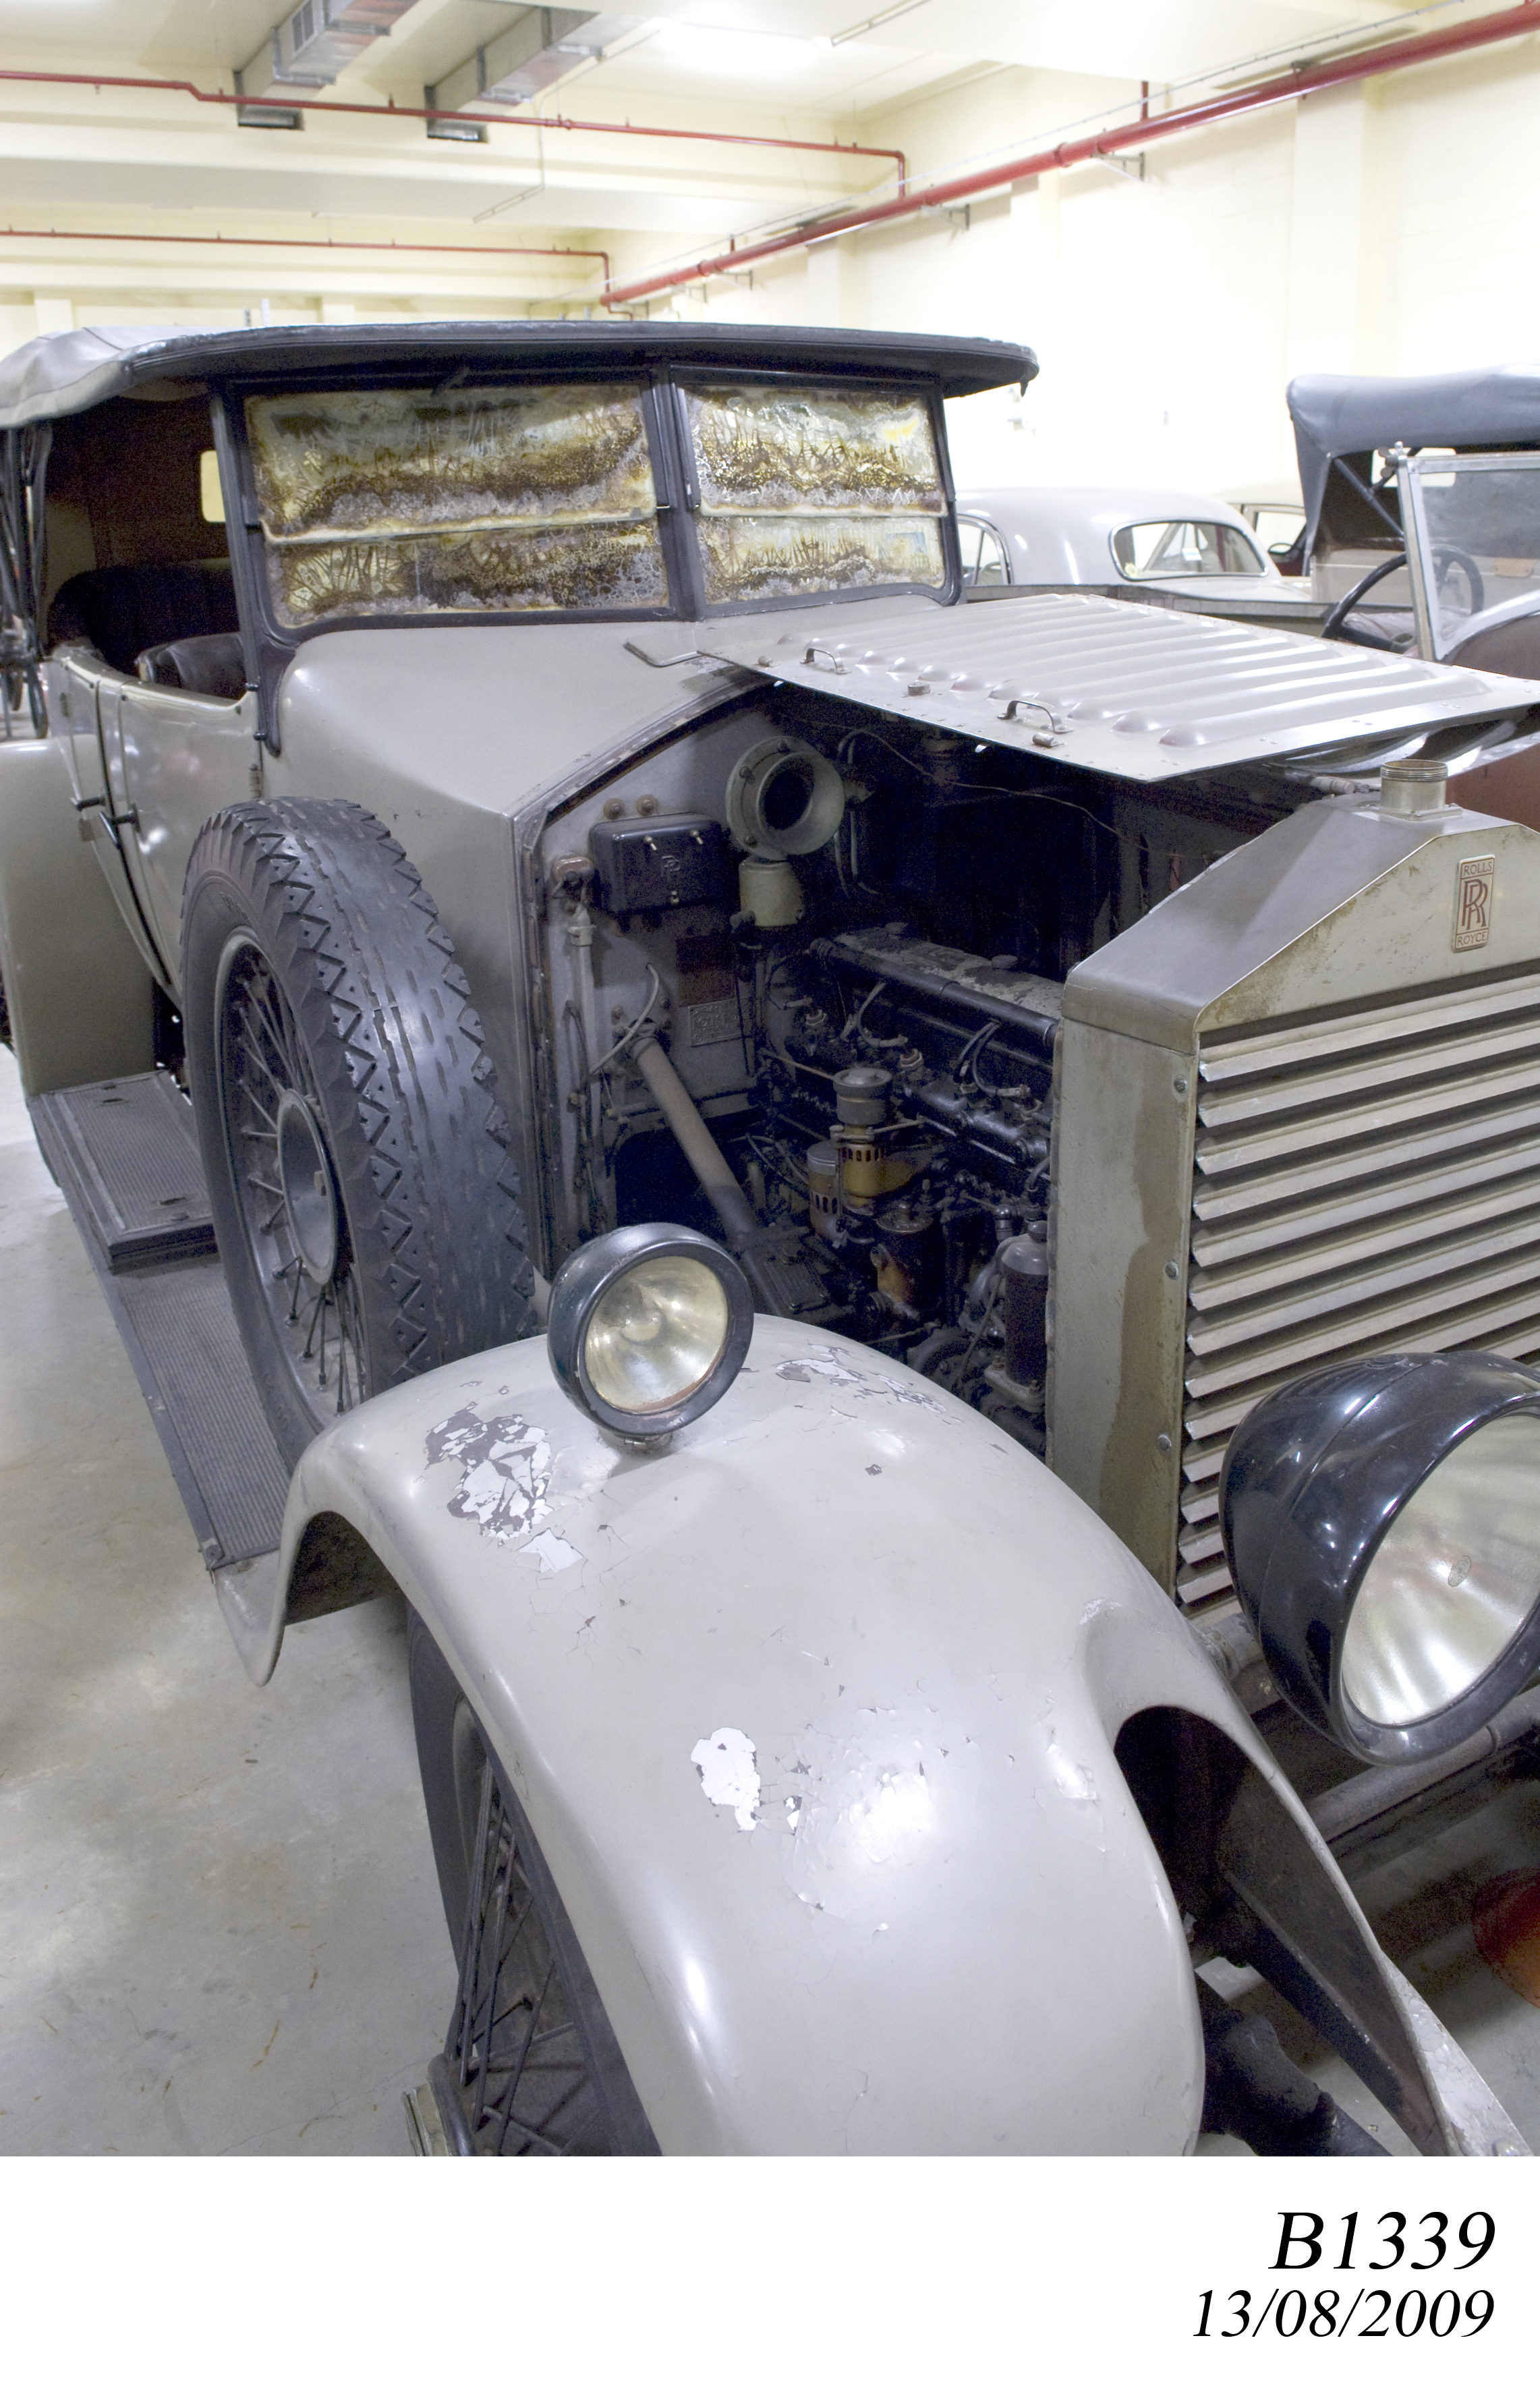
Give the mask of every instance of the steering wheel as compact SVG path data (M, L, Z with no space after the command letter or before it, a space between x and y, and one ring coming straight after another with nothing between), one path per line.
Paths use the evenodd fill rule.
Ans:
M1445 611L1474 615L1482 610L1484 603L1484 583L1475 561L1463 550L1440 545L1432 549L1436 589ZM1469 594L1469 603L1461 607L1457 602L1459 584L1463 579Z
M1346 620L1372 588L1406 563L1404 549L1372 568L1331 609L1322 623L1320 636L1388 652L1404 652L1395 641L1364 628L1351 626ZM1437 597L1449 611L1471 615L1481 611L1484 602L1484 581L1473 559L1461 549L1440 545L1431 550ZM1448 601L1452 583L1457 590L1462 579L1469 600L1464 608Z
M1405 550L1401 550L1370 570L1333 606L1322 623L1320 636L1393 653L1402 652L1392 641L1377 633L1348 625L1347 618L1375 585L1405 565Z

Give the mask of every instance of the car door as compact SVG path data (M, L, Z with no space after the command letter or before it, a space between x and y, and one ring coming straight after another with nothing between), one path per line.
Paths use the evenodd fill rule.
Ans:
M177 984L182 899L187 860L199 831L211 814L252 794L257 699L250 691L235 700L123 678L111 692L104 690L100 718L108 779L121 792L126 818L122 834L129 869L160 950Z
M234 700L150 685L115 670L83 649L54 660L61 702L58 709L83 834L91 839L135 943L153 974L173 996L176 996L182 891L187 855L207 816L250 793L257 704L251 693Z
M92 843L132 939L150 972L170 992L173 991L173 960L163 952L147 903L141 862L133 835L134 821L122 770L117 719L123 678L83 647L55 656L48 668L54 694L50 719L64 749L83 836Z

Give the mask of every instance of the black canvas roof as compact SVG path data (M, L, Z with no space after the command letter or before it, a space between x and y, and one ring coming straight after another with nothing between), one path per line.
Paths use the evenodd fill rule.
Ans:
M34 339L0 363L0 430L74 414L109 398L153 385L189 392L213 379L271 373L308 374L466 359L495 368L560 372L598 364L625 373L667 361L728 368L927 378L952 397L1031 380L1038 369L1033 352L1018 344L984 340L796 327L626 322L471 320L397 325L278 327L208 332L150 328L95 328Z
M1331 458L1358 456L1403 443L1415 451L1418 447L1495 448L1540 443L1540 366L1515 365L1416 377L1304 376L1289 384L1288 404L1294 425L1303 495L1307 515L1307 547L1314 545Z

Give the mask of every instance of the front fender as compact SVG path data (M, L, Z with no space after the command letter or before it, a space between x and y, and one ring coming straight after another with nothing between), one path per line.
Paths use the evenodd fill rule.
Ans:
M622 1451L560 1395L538 1340L477 1356L374 1400L321 1436L302 1460L289 1503L280 1574L286 1586L342 1519L429 1623L495 1745L547 1858L661 2145L673 2152L1183 2152L1200 2128L1204 2062L1190 1962L1172 1891L1111 1752L1118 1727L1136 1711L1166 1703L1211 1718L1277 1783L1267 1753L1183 1623L1124 1548L1059 1481L987 1422L901 1366L790 1323L759 1318L748 1364L722 1403L659 1455Z

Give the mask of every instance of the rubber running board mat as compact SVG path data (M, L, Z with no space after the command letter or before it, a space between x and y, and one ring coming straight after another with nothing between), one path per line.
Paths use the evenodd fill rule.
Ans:
M278 1546L289 1476L272 1437L248 1368L218 1258L185 1257L114 1272L55 1126L58 1113L45 1097L33 1102L32 1116L42 1149L68 1201L144 1394L206 1565L212 1571L258 1559Z
M32 1107L39 1138L80 1226L98 1244L115 1273L176 1258L214 1253L215 1241L191 1109L167 1073L152 1073L43 1095Z

